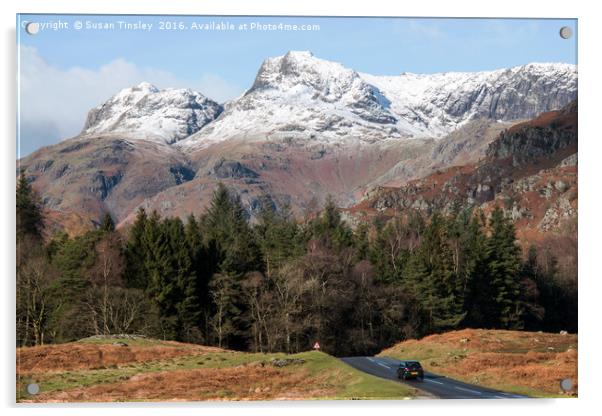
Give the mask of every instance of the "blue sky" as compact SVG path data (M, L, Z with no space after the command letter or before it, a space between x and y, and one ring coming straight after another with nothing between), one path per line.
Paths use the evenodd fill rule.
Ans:
M250 86L261 63L266 57L282 55L290 50L310 50L318 57L335 61L361 72L383 75L392 75L407 72L427 73L451 71L480 71L514 66L532 62L557 62L576 63L576 36L564 41L558 34L560 27L569 26L577 33L576 20L509 19L340 18L292 17L230 17L22 15L17 17L20 58L20 155L24 156L37 148L77 134L83 124L87 110L111 96L119 89L144 81L155 83L159 87L191 87L220 102L235 97ZM242 23L319 24L320 30L297 32L237 30ZM73 29L78 22L113 23L117 27L119 21L152 24L151 31ZM227 22L235 26L233 31L159 30L160 21L181 23L188 28L194 23ZM25 21L69 24L67 29L54 30L42 28L36 35L28 35L23 28Z

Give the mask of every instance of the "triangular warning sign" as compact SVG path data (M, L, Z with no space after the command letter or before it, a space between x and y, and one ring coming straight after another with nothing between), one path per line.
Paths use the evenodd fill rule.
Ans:
M320 350L320 346L318 342L315 342L315 343L313 347L314 350Z

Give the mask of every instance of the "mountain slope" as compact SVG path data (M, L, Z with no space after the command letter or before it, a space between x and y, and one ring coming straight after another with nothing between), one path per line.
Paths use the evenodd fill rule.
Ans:
M392 357L403 359L409 357L420 360L426 370L470 383L536 397L577 397L578 355L578 339L576 334L557 334L536 332L501 330L466 329L439 334L431 335L418 340L405 340L381 352L379 356ZM574 382L574 389L569 392L561 392L560 381L569 377Z
M290 52L283 56L268 59L262 64L250 89L241 97L229 103L221 117L201 131L179 144L185 147L198 147L232 138L244 138L248 140L284 140L290 138L318 141L322 143L347 141L351 139L371 141L388 137L400 138L404 135L396 129L396 118L389 110L390 103L377 89L363 80L355 71L345 68L340 64L316 58L310 52Z
M488 119L476 119L467 122L443 138L439 139L432 139L426 142L425 150L415 157L409 160L401 160L388 170L385 174L371 182L371 186L385 186L390 187L401 186L409 180L422 178L438 170L453 166L458 166L476 163L484 157L490 143L504 130L512 126L513 122L504 122Z
M16 401L21 402L101 402L146 401L250 400L401 399L422 396L422 393L411 387L363 373L348 366L338 359L322 352L311 351L295 354L273 353L248 353L190 344L130 336L95 336L71 343L17 348ZM43 387L39 395L27 394L26 386L34 380Z
M262 195L269 195L276 206L288 203L297 215L316 208L330 193L342 207L358 202L368 189L385 184L398 185L450 166L473 163L481 158L487 145L500 130L511 125L495 118L526 118L534 112L565 104L576 95L576 71L574 66L561 64L536 64L505 70L469 74L401 75L397 77L381 77L358 73L340 64L319 59L306 52L291 52L283 56L267 59L260 68L253 84L245 94L222 107L201 94L188 90L158 89L147 83L123 90L103 104L91 110L81 134L74 138L40 150L18 162L32 180L34 188L41 194L53 224L73 231L94 226L107 211L117 223L126 224L140 206L157 210L163 215L185 215L203 212L217 182L224 182L239 194L249 215L254 216Z
M77 233L95 226L105 213L111 213L114 219L125 217L143 201L161 191L191 179L194 175L186 158L172 147L159 141L133 138L119 134L101 134L84 136L64 141L56 145L38 150L29 156L19 161L19 168L25 171L36 190L40 193L44 207L51 224L47 231L51 233L56 228L64 228L73 233Z
M314 57L310 52L292 51L283 56L267 59L262 65L251 88L241 97L230 102L217 120L179 144L185 148L202 148L225 140L243 138L247 140L301 140L305 143L312 142L345 144L351 141L371 143L377 141L422 137L441 138L469 122L476 119L509 120L531 118L542 112L559 108L576 98L577 86L576 66L566 64L530 64L514 68L483 72L422 75L405 73L398 76L377 76L355 72L339 64Z
M470 73L452 72L427 75L405 73L399 76L375 76L361 73L362 78L379 89L384 96L391 102L391 110L401 122L406 123L413 136L442 137L472 119L511 120L526 118L532 118L543 112L559 108L576 98L576 86L577 74L575 65L550 63L542 64L534 63L517 67L492 71Z
M394 216L413 209L429 213L436 211L450 212L459 206L470 207L480 207L487 212L496 204L504 208L515 221L521 238L531 241L548 232L560 234L573 233L577 215L577 102L575 101L561 110L544 113L532 120L515 125L501 133L498 138L489 144L485 157L479 163L452 167L409 182L399 187L383 187L375 190L357 205L349 209L349 213L356 217L381 215Z

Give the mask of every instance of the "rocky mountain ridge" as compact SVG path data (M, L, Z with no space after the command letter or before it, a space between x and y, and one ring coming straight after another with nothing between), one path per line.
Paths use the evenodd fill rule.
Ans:
M187 89L168 89L160 90L150 83L144 82L134 87L123 89L104 103L89 111L81 135L96 135L110 133L118 133L146 139L156 140L171 144L185 138L198 131L204 126L214 120L223 110L222 106L198 92Z
M341 144L356 141L370 142L406 138L442 138L472 120L483 119L505 121L531 118L542 112L559 108L577 96L577 74L575 65L550 63L540 64L534 63L507 69L479 72L454 72L431 74L402 73L396 76L382 76L356 72L338 63L318 58L308 51L291 51L282 56L266 59L258 70L254 83L243 95L222 106L198 92L182 89L159 89L146 82L123 90L89 112L82 134L120 133L144 138L153 137L171 144L176 142L185 149L203 147L228 139L264 140L268 139Z
M351 141L369 143L407 138L442 138L472 120L483 119L505 121L531 118L542 112L559 108L576 97L577 75L575 66L566 64L530 64L502 70L468 73L414 74L406 73L396 76L378 76L357 72L337 63L317 58L309 52L292 51L283 56L267 59L261 66L251 88L241 97L227 104L224 113L216 120L177 145L187 148L202 148L224 140L244 138L248 140L301 140L305 143L347 144Z
M191 90L158 89L146 83L121 91L105 103L91 110L82 133L76 137L37 151L19 161L19 168L24 170L41 196L57 227L74 231L95 226L104 213L110 213L117 223L126 224L140 206L167 216L202 212L217 182L223 182L238 193L249 215L254 216L261 196L269 195L276 206L289 203L296 214L301 215L331 194L342 207L358 203L368 189L385 184L398 185L450 166L474 163L484 155L488 143L512 123L490 117L518 117L523 120L535 111L566 103L576 95L576 70L574 66L559 64L528 65L514 69L471 74L402 75L398 77L373 77L315 57L307 52L291 52L283 56L265 60L251 88L242 96L222 106ZM420 85L404 92L403 85Z
M378 216L390 218L409 210L416 210L429 214L436 211L449 212L464 207L482 208L486 213L498 204L515 220L521 236L532 238L547 232L564 233L568 227L573 233L577 218L577 118L578 110L576 100L560 110L544 113L532 120L515 125L501 133L497 139L490 143L483 159L477 163L451 167L397 187L383 187L376 189L362 201L347 211L350 218L357 220Z

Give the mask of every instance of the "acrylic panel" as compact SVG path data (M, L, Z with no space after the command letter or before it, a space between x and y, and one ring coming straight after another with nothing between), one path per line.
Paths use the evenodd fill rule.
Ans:
M420 399L512 399L577 396L577 216L578 209L577 142L577 19L460 18L19 14L17 18L17 182L16 401L25 403L150 401Z

